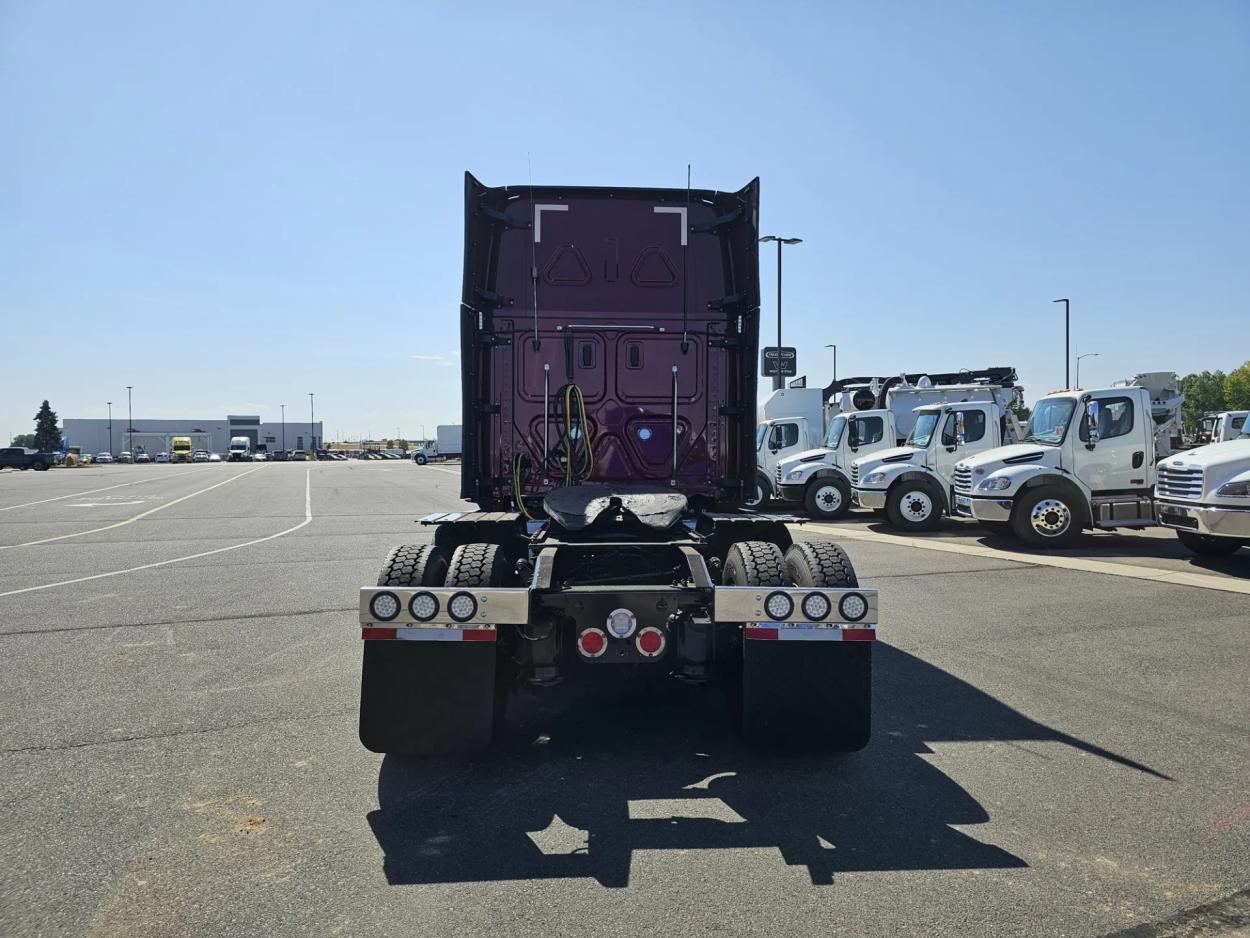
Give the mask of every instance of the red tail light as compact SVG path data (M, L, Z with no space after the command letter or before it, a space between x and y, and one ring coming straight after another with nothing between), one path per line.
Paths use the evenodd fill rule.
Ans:
M577 640L579 652L585 657L596 658L600 656L607 650L607 637L605 632L597 628L588 628L580 633Z
M645 627L638 632L635 643L639 653L645 657L656 657L663 653L666 645L666 639L664 633L656 627Z

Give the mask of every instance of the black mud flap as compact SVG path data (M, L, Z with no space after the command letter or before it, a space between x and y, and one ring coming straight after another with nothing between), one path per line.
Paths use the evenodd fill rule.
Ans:
M871 642L784 641L749 639L743 641L742 710L742 736L749 745L761 748L833 752L858 751L868 744L871 726Z
M496 713L496 642L480 642L364 640L359 729L360 742L371 751L401 755L438 755L469 754L484 751L491 742Z

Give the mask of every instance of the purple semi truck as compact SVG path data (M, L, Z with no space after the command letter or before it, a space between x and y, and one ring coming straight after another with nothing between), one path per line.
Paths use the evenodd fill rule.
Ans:
M683 681L726 681L748 743L834 750L862 749L870 731L872 646L877 618L877 592L860 587L847 554L831 542L794 541L784 522L741 507L756 474L755 430L759 312L758 179L739 191L535 186L487 187L466 173L464 278L460 313L464 443L460 494L478 510L428 516L433 542L394 548L376 584L359 591L363 646L360 739L372 751L411 755L473 752L485 748L514 688L550 686L574 669L662 670Z

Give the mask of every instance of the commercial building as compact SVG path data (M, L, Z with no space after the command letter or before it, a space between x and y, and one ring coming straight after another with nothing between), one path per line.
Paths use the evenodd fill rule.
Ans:
M63 434L68 446L84 453L110 452L116 454L127 449L152 454L169 451L174 436L191 436L193 448L224 454L228 452L231 437L248 437L254 449L262 448L268 451L310 449L324 445L322 424L305 421L265 422L255 415L229 415L224 418L194 419L137 419L129 426L124 417L112 421L111 441L108 418L66 418L63 422Z

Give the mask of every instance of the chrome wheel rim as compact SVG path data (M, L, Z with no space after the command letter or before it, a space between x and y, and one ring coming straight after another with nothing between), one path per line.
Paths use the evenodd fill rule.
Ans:
M934 509L932 497L926 492L917 490L904 493L899 504L901 514L904 519L913 523L921 523L928 520Z
M1043 499L1034 506L1030 514L1031 527L1040 535L1046 537L1057 537L1065 533L1071 526L1071 512L1063 502L1055 499Z

